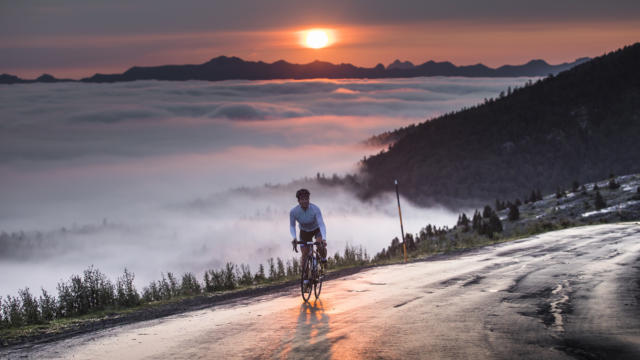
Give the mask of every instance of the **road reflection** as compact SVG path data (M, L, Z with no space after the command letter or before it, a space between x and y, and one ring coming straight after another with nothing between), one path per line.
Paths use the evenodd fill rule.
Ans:
M276 357L297 359L299 358L332 359L332 354L331 348L332 344L328 336L330 329L329 320L329 316L325 310L327 308L324 301L319 299L318 300L302 303L297 312L297 320L295 332L293 336L286 346Z

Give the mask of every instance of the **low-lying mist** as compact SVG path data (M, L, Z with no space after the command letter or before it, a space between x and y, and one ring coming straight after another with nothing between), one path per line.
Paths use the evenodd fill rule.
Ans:
M226 261L249 264L253 271L270 257L290 258L293 254L289 241L288 212L296 203L295 188L306 185L312 192L311 201L322 208L326 221L330 253L343 250L346 244L361 245L372 255L400 234L394 193L364 203L342 186L322 186L314 180L318 172L328 175L355 172L358 160L380 150L362 145L362 141L373 135L492 98L509 86L521 85L529 79L416 78L412 79L354 80L179 82L148 81L111 84L40 84L1 86L0 108L0 294L15 294L18 288L54 290L57 282L94 265L114 280L126 267L135 273L139 288L160 277L160 272L194 272L200 280L202 270L221 267ZM421 209L403 198L405 231L415 233L428 224L453 225L458 215L441 208Z

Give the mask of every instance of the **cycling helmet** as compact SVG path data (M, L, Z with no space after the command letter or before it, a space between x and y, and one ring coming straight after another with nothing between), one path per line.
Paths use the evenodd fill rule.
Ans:
M302 197L309 197L310 195L310 194L309 190L302 188L296 192L296 198L299 199Z

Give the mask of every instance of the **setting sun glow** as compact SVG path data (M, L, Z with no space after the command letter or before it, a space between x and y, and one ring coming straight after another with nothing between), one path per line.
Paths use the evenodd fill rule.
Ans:
M316 49L324 48L329 44L330 40L327 31L321 30L310 30L306 33L305 40L305 46Z

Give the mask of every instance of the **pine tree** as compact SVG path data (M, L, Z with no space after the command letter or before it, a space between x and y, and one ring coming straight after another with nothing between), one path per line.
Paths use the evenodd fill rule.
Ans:
M572 183L572 192L576 193L579 189L580 184L579 183L577 180L574 180Z
M281 279L284 278L285 274L285 267L283 262L281 258L278 257L277 260L277 279Z
M494 233L498 232L502 232L503 230L502 222L501 221L495 212L493 213L492 213L489 219L489 226L490 232L489 236L491 237Z
M604 208L607 206L605 201L601 195L599 191L596 192L595 206L596 210L599 210Z
M269 268L269 277L268 275L269 280L275 280L277 277L277 271L275 265L274 259L273 258L269 258L267 261Z
M514 204L509 208L508 218L510 221L514 221L519 220L520 216L519 209L517 208L519 207Z
M203 281L204 279L205 291L208 292L212 292L213 290L213 288L211 280L208 271L205 271Z
M263 282L266 280L265 271L263 264L259 264L259 269L255 276L255 281L258 283Z
M227 290L235 289L236 287L235 266L232 262L227 262L225 268L224 284L224 288Z
M621 185L616 182L615 179L616 178L611 178L609 182L609 189L614 190L619 189Z
M475 210L474 215L472 221L472 229L475 231L479 231L481 228L482 222L482 218L478 210Z
M484 208L482 216L484 218L489 218L493 212L492 208L488 205L487 204Z

